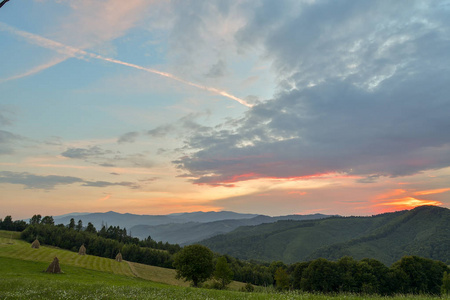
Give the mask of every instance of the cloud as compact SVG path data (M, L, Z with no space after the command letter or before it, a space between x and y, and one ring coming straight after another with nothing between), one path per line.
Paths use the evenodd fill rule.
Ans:
M139 133L137 132L128 132L119 137L118 141L116 141L120 144L125 143L134 143L139 135Z
M53 190L56 186L65 185L69 185L77 183L81 184L81 186L90 187L99 187L122 186L131 188L136 189L140 187L139 185L131 182L117 182L95 181L87 181L77 177L68 176L50 175L37 175L25 172L20 172L0 171L0 184L3 183L24 185L26 189L34 189Z
M381 176L377 174L373 174L375 175L366 176L368 177L362 178L357 180L358 183L374 183L378 181L378 180Z
M6 154L10 154L14 153L13 143L15 142L24 139L20 136L15 134L8 131L0 130L0 155Z
M219 60L216 64L212 65L210 69L205 75L207 77L216 78L224 76L226 71L226 65L224 61L223 60Z
M70 6L70 14L60 16L60 22L55 26L51 26L48 28L56 28L53 33L47 33L60 41L82 49L92 48L105 54L113 54L114 50L109 42L123 35L137 24L148 8L153 2L141 0L133 0L125 2L118 0L95 1L87 0L69 1L65 2ZM0 79L0 82L17 79L32 75L54 66L66 60L71 57L75 57L80 54L72 48L68 47L64 49L58 48L59 55L18 75L14 75L4 79ZM42 46L42 40L38 41L30 34L22 37L30 39L35 39L35 43ZM14 29L2 23L0 26L0 30L6 30L10 31ZM61 45L50 44L46 43L48 48L56 48ZM16 30L15 33L24 33Z
M146 134L153 138L163 138L171 134L182 136L191 135L193 132L198 134L203 133L210 131L210 128L206 126L201 125L196 121L201 117L206 117L206 118L210 115L209 111L204 112L190 113L182 117L174 122L170 124L165 124L157 127L153 129L147 131Z
M186 138L186 143L192 153L173 162L180 168L187 171L195 178L194 183L218 185L260 178L281 178L304 177L327 173L344 173L367 177L359 182L373 181L379 176L397 177L450 166L450 102L448 98L450 91L450 46L448 39L450 21L437 5L423 5L417 2L392 4L387 2L321 1L304 4L300 10L296 8L273 11L273 6L269 0L261 4L254 12L254 18L236 35L243 48L255 43L265 48L266 56L272 58L281 79L278 92L273 99L257 105L250 109L243 118L235 120L235 127L228 130L210 128ZM274 14L268 19L262 17L270 13Z
M133 189L136 189L140 187L140 186L134 183L130 182L115 182L97 181L83 181L85 182L81 185L83 186L90 187L101 187L118 186L122 186L129 187Z
M68 158L81 159L85 159L93 157L98 157L102 156L106 154L110 154L113 152L104 150L97 146L92 146L88 148L70 148L63 152L61 155Z
M77 47L88 48L99 45L107 41L113 40L123 35L130 29L136 26L140 19L146 12L148 7L152 5L153 1L137 0L124 1L118 0L95 1L87 0L73 1L68 2L72 10L70 15L64 17L57 34L58 40L64 43L69 43Z
M0 183L19 184L24 185L26 189L39 189L50 190L54 188L59 185L70 185L70 184L83 182L84 181L80 178L68 176L46 175L36 175L25 172L16 172L2 171L0 174Z
M0 79L0 83L8 81L22 78L36 74L42 71L52 67L62 62L71 57L74 57L71 55L65 55L67 56L53 58L46 62L37 66L36 66L29 70L19 74L8 77L9 78Z
M115 167L119 165L128 167L149 168L153 167L155 164L153 161L149 160L145 154L138 153L132 154L122 154L118 151L106 150L98 146L91 146L87 148L69 148L65 151L61 153L62 156L73 159L81 159L87 162L106 167Z

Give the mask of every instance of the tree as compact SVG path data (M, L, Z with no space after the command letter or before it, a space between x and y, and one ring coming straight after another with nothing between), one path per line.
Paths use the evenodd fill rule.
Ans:
M40 214L36 215L32 215L34 216L30 219L30 224L33 225L40 224L41 218L42 218Z
M441 294L444 295L449 295L450 293L450 273L446 272L444 272L442 281Z
M68 226L68 228L72 230L75 229L75 221L73 217L72 219L71 217L70 222Z
M175 278L183 278L187 281L192 281L194 287L198 287L198 284L203 282L207 280L212 276L214 269L213 258L213 254L211 250L204 246L196 244L198 245L190 245L185 247L179 252L175 256L173 265L176 269L177 274Z
M44 216L46 217L42 218L41 224L46 225L54 225L54 220L52 216Z
M94 226L91 222L88 222L87 229L86 227L86 232L95 233L97 232L95 227Z
M223 256L218 258L214 274L214 278L220 283L222 289L223 289L230 283L231 283L233 277L233 273L229 266L227 261L225 257Z
M13 230L13 223L12 218L9 214L8 216L6 216L2 223L2 229L9 230Z
M76 225L76 230L79 231L81 231L83 227L82 221L81 218L78 222L77 227Z
M289 282L290 284L289 276L284 268L280 267L275 271L275 273L274 278L276 283L277 289L281 290L285 290L289 288Z

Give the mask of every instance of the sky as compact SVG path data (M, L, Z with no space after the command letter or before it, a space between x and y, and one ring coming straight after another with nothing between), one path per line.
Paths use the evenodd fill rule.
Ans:
M10 0L0 10L0 218L10 214L15 219L28 218L35 214L55 216L72 212L115 212L153 215L197 211L230 211L271 215L310 214L370 215L428 205L450 206L450 1L390 1L238 0L234 1L158 0Z

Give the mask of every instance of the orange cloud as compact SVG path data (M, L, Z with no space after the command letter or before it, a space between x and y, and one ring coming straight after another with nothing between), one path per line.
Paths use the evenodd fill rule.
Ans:
M112 195L110 194L109 194L104 197L97 200L101 202L102 202L107 200L111 198Z
M383 199L387 199L393 197L401 195L407 192L403 189L395 189L383 194L378 195L375 199L379 200Z
M449 191L450 191L450 188L444 188L440 189L436 189L430 190L420 191L413 193L416 195L425 195L436 194L443 193Z
M438 201L419 199L412 197L403 197L405 198L393 199L389 200L388 202L384 202L376 204L375 206L385 206L389 207L384 212L395 210L403 210L410 209L414 208L418 206L428 205L432 205L439 206L443 204L442 202Z

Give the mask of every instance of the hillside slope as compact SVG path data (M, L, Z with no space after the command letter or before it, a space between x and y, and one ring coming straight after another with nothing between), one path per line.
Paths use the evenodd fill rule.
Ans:
M281 221L271 224L265 224L254 226L241 227L227 234L216 236L200 242L215 251L244 259L256 259L264 261L274 261L279 260L290 263L318 258L336 259L346 255L359 259L370 257L389 265L398 260L405 255L416 255L443 261L450 260L450 209L431 206L422 206L409 211L403 211L378 215L370 217L335 217L311 221Z
M227 233L241 226L252 226L267 223L273 223L279 220L309 220L325 218L330 216L319 214L314 214L312 215L292 215L276 217L272 217L261 215L247 219L229 219L203 223L199 222L177 223L164 224L155 226L147 225L139 225L131 227L130 230L133 236L143 239L151 236L153 240L186 245L191 244L217 235Z
M61 216L54 216L55 223L69 224L72 217L76 222L81 219L85 227L89 221L99 230L103 225L124 227L128 229L137 225L148 225L153 226L172 223L205 222L210 222L229 219L247 219L259 216L255 214L242 214L233 212L225 211L216 212L212 211L208 212L203 212L183 213L163 215L140 215L127 213L123 214L111 211L103 213L95 213L79 214L81 213L68 214Z

